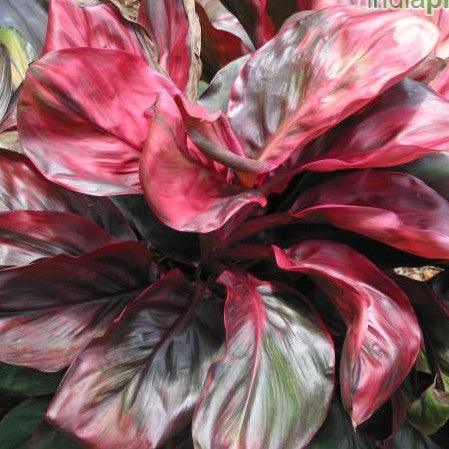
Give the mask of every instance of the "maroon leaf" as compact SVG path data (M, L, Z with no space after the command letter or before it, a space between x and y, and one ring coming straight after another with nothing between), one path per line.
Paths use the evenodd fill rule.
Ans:
M437 29L428 21L417 18L405 11L367 11L361 8L337 7L324 10L305 16L301 13L293 17L278 35L255 53L242 70L234 85L228 108L228 114L235 133L248 157L278 165L300 150L305 144L355 112L414 69L432 51L438 37Z
M308 240L287 250L274 247L275 257L280 268L309 275L330 298L347 324L348 328L340 363L340 383L343 402L355 425L362 423L393 394L402 382L414 364L420 345L420 331L415 315L407 297L396 284L379 270L361 254L347 246L329 241L315 240Z
M246 274L226 272L218 279L228 290L224 315L226 330L226 355L211 366L193 421L193 436L195 447L206 449L300 449L306 445L322 424L326 416L333 392L334 352L331 338L321 322L297 292L285 286L260 281Z
M197 59L199 55L201 43L201 32L194 8L194 0L170 0L162 1L144 0L140 2L138 21L147 31L150 37L155 44L159 63L167 72L175 84L180 90L188 92L196 91L200 72L200 63Z
M105 229L111 234L125 240L135 240L135 235L129 225L112 202L107 198L92 197L68 190L50 182L45 178L41 174L25 156L14 152L2 150L0 154L0 213L19 210L40 211L67 212L83 216Z
M251 53L254 49L253 45L251 41L243 28L236 18L223 6L219 0L201 0L196 2L196 9L200 22L202 33L202 40L201 53L207 67L212 73L234 60L244 55Z
M75 0L51 0L49 7L49 17L43 53L69 48L84 47L105 48L110 49L125 50L144 59L143 50L133 29L114 8L106 4L82 7L78 6Z
M123 242L107 246L94 252L77 257L61 255L41 260L29 265L0 271L0 360L4 362L36 368L43 371L57 371L70 364L91 340L102 335L128 302L134 299L154 278L154 266L143 243L131 242Z
M298 163L303 170L326 171L354 168L368 168L393 166L409 162L429 153L446 150L449 136L449 102L436 95L420 83L407 79L387 91L360 112L312 143L303 153Z
M159 219L169 226L180 231L209 232L219 228L235 213L251 203L265 206L266 200L257 190L244 191L239 187L228 182L229 171L223 166L212 161L195 148L191 142L187 143L186 130L179 112L171 97L164 95L159 98L154 110L154 116L151 120L147 140L141 160L140 170L142 187L148 202Z
M407 252L428 258L449 259L449 225L447 219L449 212L449 203L437 193L417 178L405 173L386 171L365 170L349 174L341 175L308 190L301 194L291 209L291 215L301 220L318 223L329 223L340 228L361 234Z
M122 449L126 447L140 449L161 447L167 439L184 429L190 420L210 363L221 345L220 304L200 284L195 287L179 272L172 272L144 292L134 303L130 305L102 338L95 341L83 352L69 370L48 412L48 418L61 429L73 435L88 448L103 449Z
M20 96L18 109L19 133L24 151L48 179L77 191L97 195L112 195L141 192L138 176L138 162L147 133L147 120L144 113L154 102L158 93L165 89L177 94L177 89L166 79L147 66L141 58L124 51L88 48L76 48L49 53L30 67Z
M96 250L109 244L117 242L117 239L87 219L70 213L62 212L12 211L14 212L0 212L0 266L24 265L32 262L37 259L61 254L74 255L79 255Z

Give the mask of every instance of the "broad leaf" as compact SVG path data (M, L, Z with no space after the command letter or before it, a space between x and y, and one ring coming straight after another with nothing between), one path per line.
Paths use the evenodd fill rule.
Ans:
M5 46L0 43L0 122L2 121L8 108L12 93L11 64L9 53Z
M355 112L406 75L432 51L438 37L437 29L430 23L404 11L367 11L361 8L338 7L316 12L305 17L300 13L292 18L279 34L254 54L242 70L234 85L228 108L228 114L233 128L248 157L279 165L301 149L307 143Z
M216 74L209 85L207 89L199 99L198 103L206 107L211 111L215 111L219 109L224 111L227 107L232 86L240 70L248 60L250 56L246 55L228 64L216 73Z
M0 361L36 368L43 371L57 371L70 364L91 340L102 335L127 304L136 298L139 294L155 278L155 268L143 243L126 242L107 246L94 252L79 257L61 256L41 260L27 266L0 270Z
M200 22L202 33L202 39L201 54L207 70L212 73L238 58L255 50L251 41L243 28L236 18L223 6L219 0L201 0L196 2L196 9Z
M40 258L64 254L76 256L93 251L118 241L117 239L89 220L71 213L43 211L14 211L10 212L0 212L0 266L24 265L32 262Z
M260 281L248 275L225 271L218 280L228 288L224 316L226 327L226 354L211 366L193 421L193 436L195 447L206 449L299 449L305 446L323 423L332 397L334 368L334 352L332 342L324 326L300 295L288 287Z
M136 237L129 225L111 201L107 198L94 197L67 190L46 180L35 167L27 157L10 151L0 151L0 213L20 210L39 211L67 212L85 217L105 229L111 234L125 240L134 240Z
M179 272L172 272L142 294L121 316L111 327L104 337L93 342L76 361L69 370L48 412L48 418L64 431L73 435L86 446L99 449L120 449L127 447L142 449L159 447L172 436L184 429L190 421L210 363L221 343L221 324L220 303L200 284L194 285ZM77 392L82 390L82 398Z
M49 53L30 67L20 97L18 109L18 128L24 152L29 156L43 174L49 179L73 190L96 195L111 195L141 192L138 176L138 162L147 133L147 120L144 113L154 102L158 93L162 90L177 91L169 81L147 66L141 58L125 51L88 48L74 48Z
M366 421L392 394L401 384L412 367L418 354L420 342L420 330L413 310L407 297L396 284L359 253L347 246L325 240L307 240L285 251L278 248L274 248L277 263L280 268L309 275L327 295L337 308L348 327L340 363L340 383L343 402L355 426Z
M386 167L403 164L419 158L428 153L446 151L449 134L449 103L418 82L407 79L387 91L371 103L359 113L316 140L305 150L297 164L304 170L327 171L355 168L365 168Z
M0 27L9 27L14 28L19 31L30 44L36 53L40 53L43 46L44 39L47 22L47 10L46 12L47 2L44 0L22 0L19 2L16 0L2 0L2 11L0 17Z
M148 133L148 137L140 163L141 182L147 200L157 217L165 224L179 231L209 232L219 228L231 217L244 207L256 204L265 205L267 200L256 190L244 191L238 186L227 182L228 172L225 167L208 159L190 143L186 139L186 131L181 115L172 99L167 96L161 96L154 109Z
M393 449L442 449L444 448L435 443L429 438L424 436L417 431L413 429L410 425L405 425L393 436Z
M365 170L349 174L340 175L306 191L300 195L291 209L291 215L303 221L317 223L329 223L340 228L358 233L396 248L424 257L438 259L449 259L449 224L446 218L449 213L449 203L437 193L417 178L405 173L386 171Z
M186 92L190 98L195 99L197 95L197 86L201 73L201 62L199 58L201 46L201 31L199 21L195 11L195 0L168 0L164 1L142 0L139 9L138 22L145 28L155 45L159 63L166 71L177 87L182 91Z
M124 19L114 7L104 4L82 7L77 5L76 0L51 0L49 8L49 19L43 53L69 48L84 47L104 48L109 49L125 50L144 59L143 49L131 24Z

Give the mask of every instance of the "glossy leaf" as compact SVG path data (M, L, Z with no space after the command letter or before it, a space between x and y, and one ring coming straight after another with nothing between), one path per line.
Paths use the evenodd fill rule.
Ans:
M129 52L144 59L143 50L138 40L136 33L130 24L126 22L115 8L106 4L81 7L73 0L51 0L49 7L49 18L43 53L70 48L83 47L89 47L122 50Z
M36 53L40 53L43 45L47 21L46 1L38 0L22 0L19 2L16 0L2 0L2 12L0 16L0 27L9 27L14 28L19 31L30 44Z
M253 204L266 205L266 199L256 190L243 191L240 187L227 183L227 172L224 166L214 165L195 148L187 145L186 131L181 115L172 99L167 96L161 96L155 106L148 133L148 137L140 163L141 182L147 200L153 211L162 222L178 231L209 232L219 228L232 216L244 207Z
M197 95L197 86L201 73L201 63L199 59L201 44L201 31L199 21L195 11L195 0L169 0L163 1L144 0L140 2L138 22L144 27L155 44L159 63L167 72L174 83L180 90L186 92L193 100Z
M24 265L32 262L40 258L64 254L76 256L93 251L118 241L117 239L95 224L84 218L67 212L33 211L13 211L11 212L0 212L0 266Z
M200 22L202 33L202 37L201 54L206 66L212 73L244 55L248 54L254 51L254 46L243 28L236 18L223 6L219 0L202 0L196 2L196 9Z
M305 170L328 171L357 168L389 167L406 163L432 152L440 152L446 150L449 136L449 103L419 83L407 79L387 91L360 112L312 143L303 154L298 164Z
M129 225L111 201L107 198L99 198L81 194L63 188L46 180L35 167L27 157L10 151L0 151L0 213L23 210L36 211L66 212L79 215L88 219L105 229L111 234L124 240L134 240L136 237Z
M190 420L210 363L221 343L219 303L199 284L193 286L180 272L172 272L141 295L121 316L112 326L104 337L93 342L71 367L50 407L47 415L50 420L63 430L73 435L87 447L102 449L117 449L127 447L142 449L159 447L168 439L186 427ZM83 391L81 399L77 391Z
M283 286L263 282L245 274L224 272L218 281L227 287L227 297L224 314L226 330L226 355L211 366L193 421L193 436L195 447L206 449L220 448L225 449L300 449L306 445L324 421L333 391L334 351L330 337L321 322L310 308L295 291Z
M358 233L396 248L424 257L438 259L449 259L449 226L446 219L449 209L449 204L445 199L417 178L405 173L386 171L365 170L350 174L337 176L301 194L291 209L291 214L298 219L315 223L329 223L339 228Z
M304 145L361 108L374 98L405 76L432 51L438 37L437 29L427 21L417 18L405 11L367 11L361 8L335 7L316 12L305 17L300 13L289 20L289 24L272 40L256 52L241 71L234 85L228 108L228 114L233 128L248 157L268 162L277 166L302 149Z
M146 65L141 58L124 51L88 48L74 48L49 53L31 66L21 93L18 108L18 128L24 151L48 179L76 191L96 195L113 195L131 193L139 193L141 189L138 177L138 162L147 133L147 120L144 113L154 102L158 93L162 90L177 91L171 83Z
M281 269L309 275L328 296L340 313L348 328L340 363L340 383L343 402L355 426L364 422L384 403L401 384L412 367L418 354L420 343L420 330L415 315L407 297L396 284L359 253L349 247L331 241L315 240L307 240L285 251L278 248L274 248L277 263Z
M91 340L102 335L127 304L136 298L143 289L155 278L155 268L143 243L125 242L108 246L83 256L73 257L63 255L41 260L27 266L0 270L0 361L36 368L43 371L57 371L70 364Z
M225 111L227 107L232 86L240 70L248 60L250 56L246 55L241 57L230 63L217 72L207 89L199 99L198 103L206 107L211 111L215 111L219 109Z

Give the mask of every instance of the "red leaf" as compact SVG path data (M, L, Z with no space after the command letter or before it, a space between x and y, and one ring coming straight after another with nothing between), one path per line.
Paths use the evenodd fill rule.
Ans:
M78 6L75 0L51 0L49 7L49 16L43 54L56 50L80 47L88 47L125 50L144 59L143 50L133 29L112 6L105 4L82 7Z
M138 175L138 163L147 132L147 119L144 113L154 102L158 93L164 90L177 93L177 89L166 79L147 66L142 59L125 51L87 48L76 48L49 53L30 67L19 100L19 133L24 151L48 179L77 191L97 195L115 195L129 193L137 193L141 191Z
M287 250L274 247L275 257L280 268L309 275L334 303L348 327L340 364L340 382L343 401L355 425L364 422L389 398L402 382L412 367L420 348L420 330L415 315L407 297L392 280L387 277L362 255L354 250L341 244L328 241L308 240Z
M195 65L198 62L194 60L195 52L199 53L200 48L194 48L201 40L199 24L193 23L188 11L189 3L194 8L194 2L189 0L168 0L162 1L142 0L139 9L138 22L145 28L155 45L159 63L165 69L176 86L183 92L193 88L190 84L199 80L192 78L192 70L196 71ZM190 13L196 14L193 9Z
M252 56L235 82L228 108L228 114L234 131L248 157L279 165L313 139L358 110L410 72L431 52L436 43L438 36L436 28L430 23L404 11L367 11L361 8L337 7L323 10L306 16L300 13L292 18L279 34Z
M301 194L291 209L291 215L301 220L318 223L329 223L340 228L361 234L372 239L378 240L391 246L424 257L438 259L449 259L449 225L447 218L449 211L449 203L437 193L417 178L405 173L385 171L365 170L349 174L341 175L308 190Z
M227 287L227 297L224 314L226 330L226 354L210 368L203 392L195 413L192 430L195 447L206 449L301 449L307 444L322 424L326 416L333 392L334 352L330 336L319 319L297 292L285 286L260 281L246 274L224 272L218 280Z
M251 53L254 49L250 39L241 25L235 17L221 4L219 0L202 0L196 2L196 9L200 22L202 33L202 45L201 47L202 57L208 69L217 70L236 59L244 55Z
M67 190L50 182L40 174L28 158L12 151L0 150L0 213L19 210L38 211L69 212L86 218L100 226L116 237L126 240L134 240L136 236L127 222L110 199L103 197L94 197Z
M132 300L154 279L154 266L148 254L145 244L134 242L122 242L79 257L74 257L61 255L41 260L27 266L0 270L0 360L4 362L36 368L43 371L57 371L69 365L91 340L102 335L125 306Z
M387 91L360 112L312 143L304 152L298 164L302 170L331 171L344 169L386 167L403 164L419 158L425 154L446 150L449 137L449 103L419 83L407 79Z
M94 341L80 356L69 370L48 411L48 418L61 429L71 434L88 448L97 449L122 449L126 447L136 449L158 448L189 424L210 363L221 344L220 303L200 285L194 287L180 272L172 272L143 292L137 300L129 306L103 337Z
M206 157L186 140L186 130L179 112L172 98L165 95L160 97L155 106L154 116L151 120L148 137L142 157L140 169L142 186L147 200L160 220L169 226L180 231L209 232L219 228L233 215L248 204L255 203L264 206L267 200L256 190L244 191L239 187L228 182L228 172L226 168Z
M117 242L117 239L87 219L70 213L62 212L12 211L14 212L0 212L0 266L24 265L30 263L39 258L54 256L60 254L79 255L96 250L104 246Z

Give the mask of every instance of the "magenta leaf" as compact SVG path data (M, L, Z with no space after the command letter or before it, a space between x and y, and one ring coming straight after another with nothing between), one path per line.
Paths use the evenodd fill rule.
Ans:
M18 109L19 133L24 151L48 179L74 190L95 195L112 195L141 192L138 174L138 162L147 133L148 123L144 113L154 102L158 93L167 90L173 93L178 92L171 82L148 67L141 58L124 51L88 48L74 48L49 53L30 67L20 96Z
M23 210L34 211L67 212L81 216L90 220L103 228L113 235L124 240L134 240L136 236L117 208L107 197L94 197L67 190L48 181L35 167L28 158L12 151L0 150L0 213Z
M331 171L344 169L386 167L398 165L417 159L426 154L446 150L449 136L449 103L418 82L407 79L387 91L358 113L316 140L305 150L297 164L304 170Z
M342 244L323 240L307 240L287 250L273 247L279 268L309 275L327 295L337 308L348 327L347 333L340 362L340 383L343 402L355 426L366 421L394 392L400 385L414 364L420 345L420 330L413 310L407 297L395 283L358 252Z
M130 242L123 242L104 247L94 252L77 257L61 255L46 259L42 259L26 266L0 270L0 361L34 368L44 371L58 371L70 364L91 340L102 335L127 304L138 296L154 279L156 272L144 243Z
M317 223L329 223L339 228L357 233L410 253L427 258L440 259L449 259L449 225L446 218L449 213L449 203L441 196L417 178L405 173L386 171L365 170L337 176L317 186L310 188L300 195L291 209L291 215L302 221Z
M144 59L144 53L134 30L113 7L106 4L82 7L77 5L76 0L51 0L49 6L49 17L43 53L69 48L84 47L104 48L109 49L125 50Z
M305 16L301 13L289 19L289 24L274 38L252 56L235 82L228 108L228 114L234 131L248 157L278 165L287 160L307 143L358 110L409 73L431 52L438 38L437 29L429 22L404 11L368 11L362 8L334 7Z
M238 186L228 182L228 170L220 164L215 163L205 156L186 139L186 130L180 113L171 97L165 95L160 97L154 108L154 115L150 120L148 137L140 163L141 183L147 200L154 212L163 223L179 231L209 232L219 228L231 217L244 207L252 203L264 206L266 201L262 194L256 190L243 190Z
M71 434L86 447L100 449L122 449L126 447L141 449L161 447L167 439L184 429L190 421L209 366L221 343L221 320L220 303L200 284L194 286L180 272L172 272L144 292L125 311L102 338L96 340L82 353L69 370L47 414L48 418L62 430Z
M260 281L251 276L227 271L218 280L227 287L227 297L224 314L226 330L226 354L211 366L193 421L193 436L195 447L206 449L300 449L306 445L322 424L326 416L333 392L334 354L332 341L324 326L300 295L289 287Z

